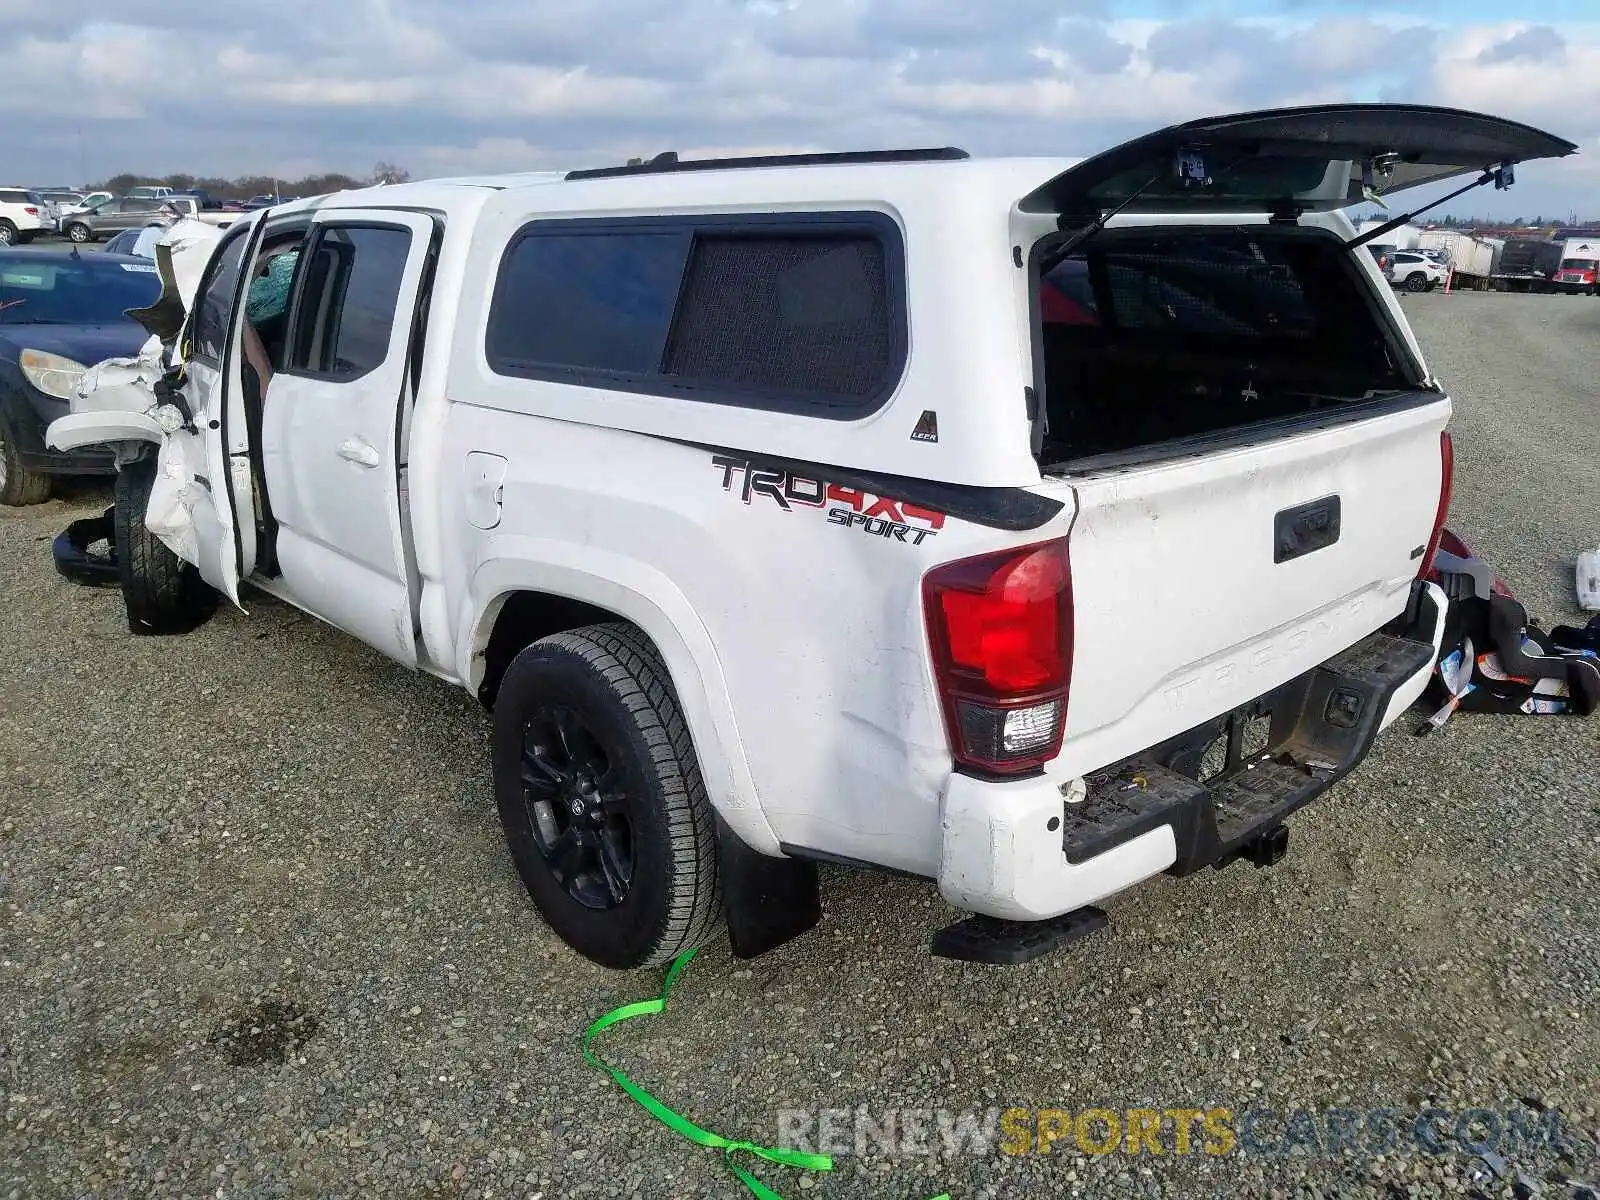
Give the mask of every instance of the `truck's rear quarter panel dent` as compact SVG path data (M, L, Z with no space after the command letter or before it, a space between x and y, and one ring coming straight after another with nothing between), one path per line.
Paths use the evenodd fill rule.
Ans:
M450 547L451 534L444 508L437 500L460 476L455 464L443 458L453 406L450 385L457 367L454 339L463 308L471 307L450 300L471 292L467 271L479 213L489 193L486 189L452 189L447 217L431 204L427 210L443 222L444 227L427 316L421 369L409 425L409 444L404 448L410 492L408 512L418 591L419 656L423 664L448 676L455 674L456 659L450 597L445 579L446 563L454 563Z

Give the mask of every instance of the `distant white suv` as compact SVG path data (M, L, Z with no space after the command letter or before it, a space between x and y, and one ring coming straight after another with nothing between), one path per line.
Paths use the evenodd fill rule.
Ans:
M410 183L319 198L242 216L217 244L180 328L186 266L158 247L170 297L145 312L171 370L120 412L98 392L50 428L52 444L120 443L115 538L132 629L182 631L204 617L213 588L238 603L244 582L329 621L392 659L467 687L493 710L492 774L511 855L542 915L574 948L612 968L660 962L707 939L725 916L737 955L760 953L818 921L817 862L869 865L925 877L969 917L938 933L935 952L985 962L1017 962L1105 922L1095 903L1150 876L1282 857L1288 815L1351 771L1430 678L1448 602L1426 576L1448 506L1450 403L1347 217L1375 180L1393 190L1473 171L1506 183L1512 161L1571 153L1573 144L1511 122L1441 109L1346 105L1215 118L1160 131L1087 160L974 160L954 149L683 162L543 175Z
M36 197L26 189L0 187L0 246L26 244L43 232L53 231L54 220L47 203Z
M1431 255L1418 251L1399 250L1392 255L1387 271L1390 281L1396 286L1414 293L1425 292L1443 284L1448 274L1448 265Z

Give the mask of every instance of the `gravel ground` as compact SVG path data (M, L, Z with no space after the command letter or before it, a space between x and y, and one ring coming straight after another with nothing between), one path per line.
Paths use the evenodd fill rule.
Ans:
M714 1155L674 1138L579 1058L578 1034L606 1008L650 993L653 976L605 973L568 953L540 923L504 855L486 776L486 721L466 694L390 666L356 643L264 597L180 640L130 638L116 594L70 586L49 568L49 539L68 519L107 504L107 489L90 485L36 510L0 514L0 1196L736 1197L744 1194ZM1272 1107L1280 1117L1297 1108L1557 1110L1569 1131L1565 1149L1425 1156L1408 1139L1386 1156L1171 1153L1092 1157L1061 1141L1049 1155L866 1149L823 1177L761 1167L780 1191L844 1197L1009 1196L1580 1196L1575 1179L1600 1177L1600 720L1462 717L1428 740L1395 727L1359 774L1294 819L1291 856L1277 868L1156 880L1111 904L1112 927L1068 952L1007 972L931 960L925 942L951 916L925 884L829 870L821 928L749 965L714 944L688 970L667 1013L607 1034L612 1058L677 1108L725 1134L774 1143L781 1109L933 1110ZM1454 522L1547 624L1575 618L1571 568L1578 549L1600 542L1600 303L1585 299L1464 295L1405 300L1428 351L1457 398L1458 478Z

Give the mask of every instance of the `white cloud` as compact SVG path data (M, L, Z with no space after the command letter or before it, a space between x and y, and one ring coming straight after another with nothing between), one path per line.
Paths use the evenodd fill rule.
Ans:
M1585 66L1600 54L1600 23L1448 23L1437 5L1429 16L1317 15L1304 0L1280 0L1283 15L1248 20L1116 18L1113 0L1024 0L988 8L965 0L577 0L284 0L244 9L224 0L122 0L113 25L95 0L0 0L0 103L7 114L8 171L26 178L102 177L123 169L232 174L318 169L364 172L378 157L407 164L417 174L591 164L652 152L964 144L974 151L1085 154L1143 130L1204 114L1295 102L1387 98L1461 106L1527 120L1600 150L1600 76ZM1520 189L1498 203L1558 209L1583 205L1600 152L1576 162L1525 168Z
M1534 123L1548 122L1559 132L1573 128L1578 136L1589 137L1600 134L1600 74L1593 69L1593 61L1600 50L1600 25L1569 30L1563 39L1564 53L1534 60L1518 52L1518 46L1527 46L1530 30L1528 26L1512 25L1465 30L1450 41L1433 66L1431 81L1443 103L1475 107L1488 111L1502 112ZM1536 38L1532 45L1550 47L1548 43Z

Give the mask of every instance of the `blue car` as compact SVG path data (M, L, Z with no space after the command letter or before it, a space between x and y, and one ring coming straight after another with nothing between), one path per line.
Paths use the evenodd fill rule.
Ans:
M125 312L153 304L162 289L156 267L149 259L102 253L0 249L0 505L37 504L47 499L56 475L113 475L114 467L110 450L50 451L44 445L44 432L51 421L68 413L75 387L85 368L109 357L134 356L150 335Z

